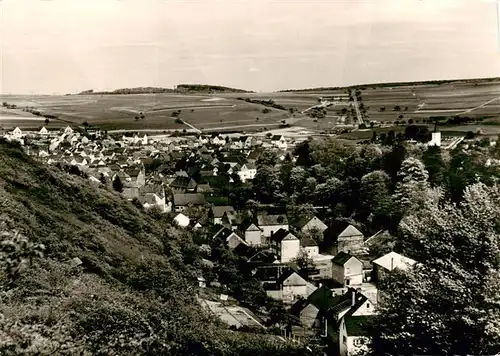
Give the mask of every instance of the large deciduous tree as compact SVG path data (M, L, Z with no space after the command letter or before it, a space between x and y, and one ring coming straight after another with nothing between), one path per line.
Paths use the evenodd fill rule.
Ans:
M437 204L431 202L415 213L404 218L401 223L401 230L407 243L405 253L422 263L409 271L393 273L379 285L380 292L383 297L378 307L377 328L373 337L372 350L374 355L455 355L459 354L492 355L500 352L500 188L496 186L490 188L480 182L465 189L463 200L458 206L451 203Z

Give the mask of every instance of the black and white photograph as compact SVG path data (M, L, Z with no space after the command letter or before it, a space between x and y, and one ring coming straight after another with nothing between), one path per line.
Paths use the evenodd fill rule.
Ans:
M0 0L0 356L71 356L435 356L466 355L500 356L500 0Z

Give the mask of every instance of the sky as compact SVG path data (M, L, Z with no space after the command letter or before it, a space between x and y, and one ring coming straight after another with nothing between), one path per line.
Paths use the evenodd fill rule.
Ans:
M172 87L182 83L214 84L258 91L271 91L284 89L350 85L381 82L487 77L500 76L500 36L496 0L198 0L0 0L0 92L4 94L66 94L89 89L100 90L142 86Z

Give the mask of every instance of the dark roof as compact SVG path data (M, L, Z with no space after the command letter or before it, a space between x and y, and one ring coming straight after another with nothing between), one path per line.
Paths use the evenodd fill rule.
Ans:
M327 311L335 305L336 300L333 295L332 291L325 286L321 286L312 293L307 299L308 303L313 305L321 311Z
M187 189L189 185L190 186L194 185L193 189L196 185L196 182L191 178L183 176L177 176L174 180L170 185L172 187L176 188L180 188Z
M303 247L311 247L318 246L318 244L312 238L308 237L304 237L300 239L300 245Z
M204 194L196 193L189 193L185 194L174 194L173 197L174 205L179 206L184 206L190 204L197 205L201 205L205 204L205 199L203 195Z
M259 252L249 258L248 263L267 264L273 264L277 259L275 253L268 249Z
M373 327L374 315L364 315L362 316L346 316L345 319L346 330L348 336L364 336L368 337L371 336L371 332Z
M291 235L296 239L295 235L294 235L290 232L289 231L282 228L281 228L273 234L272 235L270 238L272 240L277 242L281 242L284 239Z
M260 226L264 226L283 225L287 225L288 221L286 215L258 215L257 219L259 227Z
M233 206L213 206L212 209L213 216L216 218L222 218L226 212L234 212L235 210Z
M343 266L349 259L353 257L353 256L349 254L344 252L345 251L340 251L332 260L333 263L338 265Z

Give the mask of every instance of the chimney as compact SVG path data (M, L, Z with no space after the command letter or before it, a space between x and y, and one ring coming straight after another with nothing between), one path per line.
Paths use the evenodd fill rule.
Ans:
M318 288L321 288L322 287L322 283L319 283Z
M351 293L352 299L351 306L354 306L356 302L356 290L353 289Z
M391 272L394 268L394 258L391 258Z

